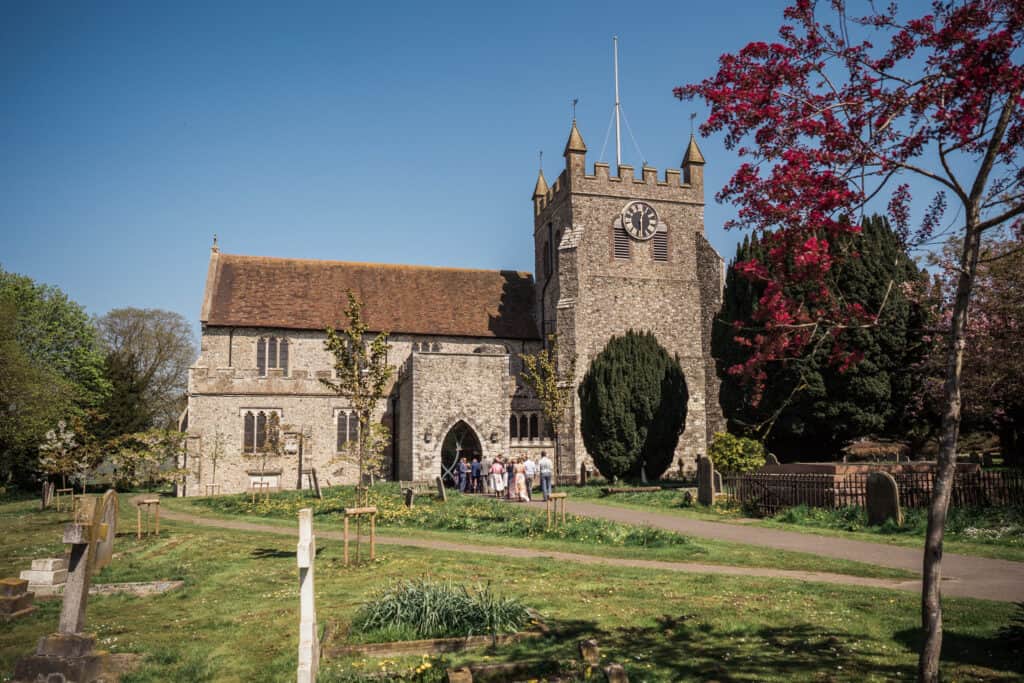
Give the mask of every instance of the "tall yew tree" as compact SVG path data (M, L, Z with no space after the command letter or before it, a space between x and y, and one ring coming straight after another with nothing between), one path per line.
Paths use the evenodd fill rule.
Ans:
M581 432L587 452L591 454L598 471L608 479L622 478L659 477L670 466L679 437L684 430L689 393L678 357L671 356L658 342L653 333L628 331L624 336L613 336L592 362L578 388L581 416Z
M764 285L757 313L752 355L740 370L757 386L763 384L767 362L799 355L809 346L848 327L876 325L881 312L843 301L825 285L833 263L828 242L859 229L859 216L870 201L887 196L890 217L909 245L926 241L938 230L954 231L961 239L948 335L937 472L928 516L922 596L922 619L925 636L919 662L919 680L937 682L942 635L940 588L943 533L954 478L961 411L961 378L970 303L983 242L1003 229L1021 233L1024 210L1024 116L1022 48L1024 41L1024 4L1017 0L934 1L930 14L907 20L893 3L883 12L870 3L858 4L867 15L855 18L843 0L831 0L826 9L830 20L820 21L814 0L799 0L785 11L786 22L774 43L756 42L722 58L716 76L675 90L679 98L704 98L712 110L701 132L725 131L725 143L747 159L717 196L740 207L734 224L761 231L766 256L740 265L741 270ZM917 186L931 183L938 191L911 229L910 180ZM833 362L840 366L857 362L858 350L833 345ZM786 295L791 282L817 283L797 297ZM950 200L955 208L944 221L945 208Z
M741 373L737 374L754 352L753 340L759 332L753 318L764 286L739 274L735 264L765 257L759 241L745 239L727 273L723 305L713 328L712 351L721 380L721 403L732 430L762 438L774 453L786 459L836 457L845 443L865 435L900 436L907 427L909 395L920 383L921 363L929 349L922 341L925 307L907 292L919 290L923 276L883 217L873 216L864 220L860 234L847 235L830 244L830 254L837 263L829 273L829 288L846 302L881 311L878 325L843 330L835 340L864 354L857 364L841 369L830 363L832 344L816 344L801 358L788 358L765 368L764 391L755 402ZM800 296L795 283L786 288L786 296ZM818 337L820 342L833 341L827 337Z

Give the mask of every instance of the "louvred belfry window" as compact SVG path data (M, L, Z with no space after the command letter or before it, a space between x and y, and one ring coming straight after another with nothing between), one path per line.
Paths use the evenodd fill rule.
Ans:
M620 221L616 220L613 224L613 255L615 259L623 259L627 260L631 258L631 239Z
M284 338L269 337L257 339L257 366L259 376L267 376L267 369L281 369L284 375L288 376L289 356L289 340Z
M652 252L653 260L664 262L668 261L668 232L663 230L655 233L651 240L652 244Z

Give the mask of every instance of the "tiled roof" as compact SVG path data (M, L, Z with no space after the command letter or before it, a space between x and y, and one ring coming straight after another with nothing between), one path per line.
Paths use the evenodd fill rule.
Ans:
M321 330L329 326L343 327L347 288L364 304L363 318L372 331L418 334L529 339L539 338L533 317L534 283L529 273L262 257L225 254L212 252L201 319L207 325Z

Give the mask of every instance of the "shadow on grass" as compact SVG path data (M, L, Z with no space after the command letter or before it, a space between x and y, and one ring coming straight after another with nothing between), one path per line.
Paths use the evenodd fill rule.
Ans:
M892 663L892 649L882 650L882 643L839 631L827 630L808 624L781 627L721 628L685 614L676 616L662 615L653 626L600 629L593 620L556 621L549 624L551 631L545 638L504 646L490 653L498 659L509 661L543 658L568 662L578 657L577 642L587 638L597 639L602 655L602 663L617 662L623 664L631 677L651 681L716 680L721 682L763 680L767 671L794 680L830 680L834 677L846 680L860 672L885 680L913 678L914 670L910 665Z
M251 551L250 556L255 559L266 559L289 558L293 558L297 555L295 550L283 550L271 548L256 548ZM318 558L323 550L322 546L316 548L315 553Z
M993 637L987 638L958 633L954 631L945 630L943 634L941 657L942 661L985 667L1009 672L1024 673L1024 646L1007 638ZM923 641L922 632L918 627L895 632L894 639L912 651L919 652Z

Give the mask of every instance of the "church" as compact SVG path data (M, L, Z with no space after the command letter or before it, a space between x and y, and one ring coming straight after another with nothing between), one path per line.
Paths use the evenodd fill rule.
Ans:
M557 448L538 401L521 378L521 355L536 352L556 333L560 361L576 356L576 385L609 339L630 329L652 331L662 346L679 359L690 392L687 419L669 473L690 470L723 423L710 341L711 323L721 304L725 264L704 236L703 157L692 135L679 168L659 172L645 165L637 178L632 166L596 163L588 169L584 139L574 121L564 150L565 166L550 187L541 171L532 194L534 273L234 255L212 248L201 311L201 352L189 375L184 468L190 473L179 491L183 495L238 493L262 485L272 490L307 487L305 471L315 468L321 484L355 483L359 464L344 457L359 428L351 405L319 382L333 374L333 357L324 349L325 328L343 326L347 289L363 304L363 319L372 331L389 333L388 361L397 370L374 416L389 429L382 470L389 480L432 481L438 476L449 478L457 458L553 455L559 481L573 481L583 466L591 466L579 429L579 399L574 391ZM281 426L283 447L268 455L264 435L273 415Z

